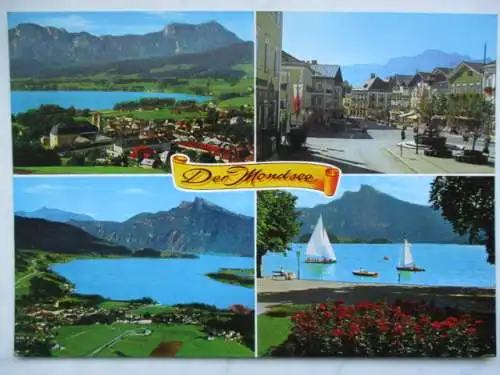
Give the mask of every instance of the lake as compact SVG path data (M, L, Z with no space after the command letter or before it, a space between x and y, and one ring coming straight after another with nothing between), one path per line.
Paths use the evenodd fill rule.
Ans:
M292 244L292 250L285 256L279 253L267 253L263 258L263 274L268 277L282 265L288 272L297 272L297 250L301 253L300 272L300 278L310 280L327 280L347 282L398 284L398 273L396 269L403 244L332 244L337 258L337 264L307 264L303 262L305 252L307 244ZM460 286L495 287L495 267L486 262L486 252L484 246L476 246L449 244L412 244L412 252L415 262L427 270L423 272L401 272L401 284L409 284L435 286ZM354 276L351 272L361 267L368 271L379 272L379 278L361 277ZM390 260L384 260L384 256L388 256Z
M254 268L254 259L241 257L201 255L199 259L153 259L147 258L97 259L81 259L52 265L51 269L69 280L76 285L74 292L84 294L98 294L109 299L123 300L136 299L149 296L161 304L168 305L197 302L215 305L220 308L226 308L234 304L242 304L254 308L254 289L218 282L204 275L209 272L215 272L220 268Z
M26 110L37 108L43 104L52 104L67 108L72 106L79 109L86 109L97 110L112 109L115 104L119 102L136 101L142 98L148 97L163 98L174 98L177 100L194 100L198 102L208 101L211 97L198 96L179 93L139 92L103 91L11 91L11 110L13 114L28 111Z

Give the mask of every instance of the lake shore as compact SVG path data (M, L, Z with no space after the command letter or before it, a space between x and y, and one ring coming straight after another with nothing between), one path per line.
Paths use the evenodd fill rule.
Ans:
M466 311L495 312L495 288L490 288L442 286L403 285L334 282L328 281L296 280L281 281L267 277L257 280L258 302L258 314L263 314L271 306L281 304L311 304L320 303L330 300L343 300L349 304L364 301L386 301L390 303L398 299L418 301L424 301L428 303L433 303L437 306L452 306Z

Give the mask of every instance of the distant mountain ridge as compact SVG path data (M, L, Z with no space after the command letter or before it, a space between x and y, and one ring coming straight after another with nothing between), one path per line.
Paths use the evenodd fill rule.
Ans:
M70 224L84 230L93 236L136 250L143 248L151 248L161 251L173 251L189 253L204 253L254 256L254 218L243 215L237 214L200 198L196 198L193 202L183 202L178 206L168 211L138 214L124 222L96 221L71 221Z
M15 216L15 250L36 250L69 254L97 254L108 255L112 254L117 255L131 255L130 250L126 247L105 241L69 224L40 219Z
M72 220L81 221L94 221L95 219L89 215L74 213L52 208L43 207L31 212L21 211L15 212L15 215L20 217L35 218L43 219L51 221L60 222L64 223Z
M215 21L196 24L171 23L161 30L143 35L130 35L116 36L108 35L98 36L85 32L69 32L61 28L41 26L33 23L20 24L8 30L9 44L9 54L12 64L17 63L36 62L44 66L58 67L86 63L102 63L120 60L141 59L156 57L165 57L190 53L198 53L243 42L237 35Z
M299 236L312 233L318 219L321 213L327 231L338 237L355 238L369 242L376 238L381 238L400 243L406 237L412 242L443 243L465 243L467 239L456 234L453 230L451 224L444 220L440 213L427 206L406 202L379 191L370 186L363 185L358 192L346 191L342 197L327 204L317 206L310 208L300 208L300 219L302 223Z
M448 53L438 50L426 50L415 56L406 56L391 58L384 64L359 64L341 67L343 78L348 81L354 87L359 86L365 81L370 78L370 74L373 73L384 79L394 74L413 75L418 71L429 72L438 67L445 67L454 68L463 61L471 61L482 62L482 59L476 59L469 56L456 53ZM491 62L492 58L487 58L486 62Z

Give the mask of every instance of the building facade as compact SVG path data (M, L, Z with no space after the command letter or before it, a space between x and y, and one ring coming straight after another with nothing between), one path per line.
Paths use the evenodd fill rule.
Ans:
M282 53L282 63L281 70L287 74L289 81L285 89L292 93L289 97L290 119L291 126L301 126L307 121L312 108L313 78L314 72L311 67L307 62L300 60L289 54L284 51ZM299 96L299 100L294 100L294 96Z
M384 120L389 120L389 115L391 92L389 82L382 79L373 74L371 76L361 87L352 89L350 103L352 116L356 117L377 119Z
M484 69L483 88L483 92L485 93L486 97L492 104L494 109L496 104L496 62L492 62L485 65ZM488 125L489 126L490 134L495 134L495 125L496 121L494 114Z
M343 80L340 66L331 64L318 64L316 60L312 60L311 63L311 67L314 72L313 79L312 106L314 111L324 119L329 118L333 118L337 119L343 117L343 98L344 94L343 85Z
M279 93L282 38L282 12L256 12L256 26L257 30L256 43L257 52L256 63L256 85L257 141L260 146L257 151L257 160L264 160L272 156L277 151L280 141L280 129L279 108L280 104Z
M391 90L390 101L390 120L394 121L402 114L407 113L410 109L410 92L409 83L413 77L409 75L395 75L389 78L389 85Z
M485 67L485 64L480 63L466 62L464 61L457 66L450 75L448 79L449 85L450 93L454 94L467 93L483 93L483 75Z

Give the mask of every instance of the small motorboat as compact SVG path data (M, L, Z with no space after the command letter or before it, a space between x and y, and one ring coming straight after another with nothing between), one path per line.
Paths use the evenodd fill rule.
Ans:
M384 260L390 260L390 258L388 256L384 256Z
M396 267L398 271L402 271L417 272L424 272L425 270L425 269L420 267L414 266L398 266Z
M336 261L335 259L325 258L306 258L305 263L322 264L331 264L336 263Z
M355 271L351 272L356 276L369 277L378 277L379 273L377 272L372 272L360 269L360 270Z

